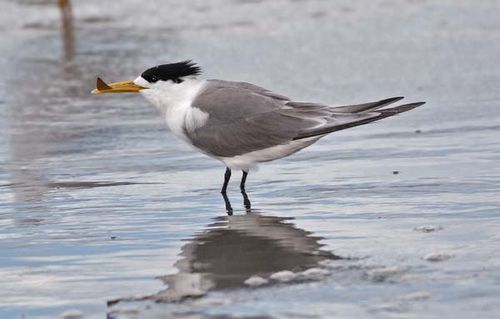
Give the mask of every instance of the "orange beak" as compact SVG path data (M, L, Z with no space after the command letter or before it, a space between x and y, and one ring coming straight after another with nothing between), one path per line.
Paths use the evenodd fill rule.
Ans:
M133 81L127 81L108 83L104 82L101 78L98 77L96 83L96 88L90 92L93 94L116 93L137 93L141 90L145 88L135 84Z

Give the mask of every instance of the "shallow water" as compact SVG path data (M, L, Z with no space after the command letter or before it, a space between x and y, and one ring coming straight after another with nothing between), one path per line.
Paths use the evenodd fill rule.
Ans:
M210 1L115 1L102 6L98 0L73 2L74 19L61 28L60 12L53 1L3 1L0 16L1 73L0 93L0 318L104 318L222 318L496 318L500 312L500 142L500 64L496 63L500 54L500 7L496 1L371 1L354 5L349 1ZM409 101L426 100L426 106L382 122L336 133L292 157L266 164L250 174L247 187L253 211L245 210L235 174L228 193L235 213L228 217L219 192L224 166L195 152L175 139L166 129L155 110L137 95L89 96L97 75L109 81L130 79L152 64L191 58L203 65L206 77L250 81L295 98L339 104L357 103L404 94Z

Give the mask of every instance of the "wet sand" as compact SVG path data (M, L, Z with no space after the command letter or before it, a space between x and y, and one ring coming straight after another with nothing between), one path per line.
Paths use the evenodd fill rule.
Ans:
M500 312L500 255L498 248L500 229L500 63L500 6L494 1L373 1L356 4L346 1L184 1L115 1L102 6L95 0L72 2L72 14L58 8L57 1L3 1L0 16L0 65L3 75L0 85L0 302L0 318L116 318L481 318L496 318ZM108 81L132 79L151 65L191 58L202 65L205 77L253 82L299 100L338 104L359 103L404 94L409 101L426 100L427 105L395 118L336 133L292 157L265 164L249 175L247 190L253 209L247 213L235 178L228 191L235 215L228 217L219 192L224 166L188 148L169 133L155 109L139 96L90 96L97 75Z

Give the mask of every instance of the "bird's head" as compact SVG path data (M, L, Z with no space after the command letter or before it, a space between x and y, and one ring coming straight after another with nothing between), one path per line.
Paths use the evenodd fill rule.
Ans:
M134 80L123 81L119 82L107 83L97 77L96 88L90 93L94 94L115 93L141 93L155 104L161 103L159 100L166 98L171 95L173 91L181 91L184 83L194 79L201 73L201 68L190 60L180 62L160 65L150 68L145 71L138 77Z

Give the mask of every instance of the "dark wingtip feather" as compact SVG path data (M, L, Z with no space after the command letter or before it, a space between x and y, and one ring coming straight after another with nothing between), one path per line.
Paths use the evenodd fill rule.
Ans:
M370 123L376 121L389 117L394 116L400 113L406 112L425 104L425 102L415 102L397 106L390 108L383 109L379 109L376 111L379 115L368 118L361 120L323 128L315 129L311 131L298 134L298 135L292 139L295 140L311 137L322 135L349 128Z
M355 113L368 112L374 110L376 110L399 101L405 97L399 95L398 97L394 97L383 99L378 101L360 104L355 105L351 105L337 106L333 108L336 112L351 113Z
M406 104L405 104L395 107L395 109L403 108L408 110L413 109L422 105L426 103L424 102L414 102Z
M404 96L397 96L399 97L395 97L384 99L380 101L379 100L379 104L390 104L401 100L404 99Z
M415 102L411 103L405 104L390 108L378 110L380 111L382 115L388 116L393 115L411 110L424 104L426 103L424 102Z

